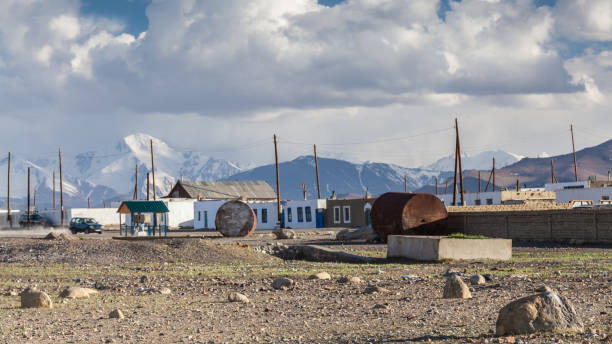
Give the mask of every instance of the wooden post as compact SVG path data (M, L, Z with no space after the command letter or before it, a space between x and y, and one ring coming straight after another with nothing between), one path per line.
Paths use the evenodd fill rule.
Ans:
M154 158L153 142L152 138L150 141L151 155L151 170L152 178L153 196L153 200L156 200L156 196L155 177Z
M448 180L446 180L445 183L445 192L443 193L447 194Z
M37 189L35 186L34 191L34 195L33 200L34 210L36 213L37 209Z
M10 170L11 158L11 154L9 151L8 155L7 170L7 221L9 225L10 228L11 226L11 219L10 198Z
M551 183L555 183L554 165L554 164L553 160L552 158L550 162L551 172Z
M88 204L88 208L91 208L90 198L89 196L87 200Z
M52 194L53 209L56 210L56 199L55 195L56 191L55 186L55 171L53 171L52 177L52 181L53 185L52 190L53 196Z
M578 181L578 174L577 161L575 148L574 139L573 124L571 124L570 127L572 143L573 156L574 166L575 177L575 181Z
M135 182L133 198L134 200L138 200L138 164L136 164L135 171Z
M307 195L306 184L304 183L302 183L302 187L303 197L304 200L307 200Z
M282 210L280 200L280 191L279 172L278 151L277 137L275 133L273 137L274 143L275 158L276 172L276 180L277 202L277 210L279 225L282 225Z
M519 192L520 187L519 180L520 179L517 179L516 184L516 191Z
M103 207L106 208L106 200L103 200Z
M482 192L481 191L481 172L479 169L478 174L478 193Z
M495 158L493 158L492 176L492 189L494 193L495 191Z
M435 195L438 195L438 178L436 175L435 180Z
M321 199L321 194L320 183L319 174L318 157L316 147L316 143L314 146L313 144L314 150L314 155L315 169L316 175L317 191L318 199Z
M493 162L491 171L490 172L486 186L484 192L487 192L488 190L489 184L490 186L491 179L493 176L493 185L494 183L494 174L495 164L495 160L493 157ZM494 189L493 190L494 192Z
M458 159L459 176L460 186L460 192L461 202L462 206L465 206L464 197L464 188L462 170L462 163L460 145L460 139L458 126L458 122L457 118L455 118L456 140L456 151L457 149L456 155Z
M30 224L30 167L28 167L27 172L27 208L26 212L27 216L27 221L28 227Z
M455 151L454 170L453 190L453 196L452 205L455 206L456 206L456 202L457 178L458 160L457 151L458 153L457 144L458 141L456 139L455 146Z
M404 179L404 192L406 193L408 192L407 187L407 177L405 174Z
M64 222L64 218L63 189L63 181L62 164L62 160L61 149L58 150L59 164L60 184L60 226L63 226Z

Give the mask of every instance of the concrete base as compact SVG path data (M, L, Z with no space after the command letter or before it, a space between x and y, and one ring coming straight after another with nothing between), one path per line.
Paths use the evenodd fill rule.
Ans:
M424 261L438 261L446 259L461 260L479 260L483 259L498 260L508 260L512 258L512 239L456 239L443 236L417 236L389 235L387 241L388 245L387 258L405 258Z

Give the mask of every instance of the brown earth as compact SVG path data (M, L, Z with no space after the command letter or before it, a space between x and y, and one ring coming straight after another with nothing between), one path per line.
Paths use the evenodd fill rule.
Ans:
M493 331L499 310L510 301L531 294L539 285L546 284L568 298L584 321L586 333L545 333L528 336L515 336L515 342L542 343L598 343L612 333L612 253L609 247L536 246L528 245L515 247L513 260L508 262L464 262L422 263L402 261L387 262L384 258L386 246L379 244L330 245L327 234L309 235L300 232L299 239L281 242L290 244L313 241L352 253L379 258L374 264L358 264L287 261L254 250L275 245L277 241L265 235L239 239L175 239L151 241L122 241L96 237L79 236L80 240L0 239L0 305L3 320L0 324L1 342L55 343L72 342L107 343L253 343L301 342L306 343L422 342L509 342L509 338L494 338ZM466 283L472 273L489 273L494 278L481 286L471 286L473 299L443 299L444 275L449 269L463 273ZM49 294L54 302L54 309L20 309L18 292L29 286L35 286ZM87 299L65 300L59 298L60 291L70 284L99 289L100 293ZM275 290L271 287L272 279L285 275L298 283L290 290ZM231 303L226 300L231 292L238 292L248 296L250 303ZM307 276L323 270L331 274L332 280L309 280ZM362 284L338 283L341 276L360 276ZM363 293L370 284L389 289L390 293ZM109 319L109 312L119 308L125 315L125 319ZM158 292L167 287L173 292L166 295Z

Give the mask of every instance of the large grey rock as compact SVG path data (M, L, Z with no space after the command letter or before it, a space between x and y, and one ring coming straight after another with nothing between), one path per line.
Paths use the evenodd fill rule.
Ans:
M273 281L272 286L274 289L281 290L286 290L293 287L296 283L294 281L288 278L284 277L278 277Z
M452 275L447 278L445 288L444 286L443 298L470 298L472 297L471 293L466 285L460 277L456 275Z
M540 293L522 298L511 302L500 310L496 326L496 334L500 336L512 334L527 334L542 331L567 330L583 332L583 325L580 318L569 301L553 291Z
M296 238L296 234L293 230L282 228L281 228L274 231L273 232L277 239L292 239Z
M34 288L28 288L21 293L21 308L52 308L53 306L52 300L50 298L47 294Z
M76 286L72 286L65 289L60 293L60 297L65 298L88 298L89 296L97 293L97 291L93 289L89 288L85 288Z
M373 230L371 226L363 226L365 227L360 227L356 229L345 229L341 231L336 234L336 240L341 241L360 240L369 241L373 241L378 239L377 233Z

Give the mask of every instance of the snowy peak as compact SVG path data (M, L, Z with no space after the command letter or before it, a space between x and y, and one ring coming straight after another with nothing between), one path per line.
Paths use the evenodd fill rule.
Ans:
M489 170L492 165L492 159L495 158L496 168L501 168L517 162L524 158L524 156L506 152L501 150L495 151L487 151L471 156L466 154L462 154L462 166L464 170L469 170L473 169L478 170ZM423 167L426 169L437 171L454 171L454 156L448 156L438 160L433 164Z

